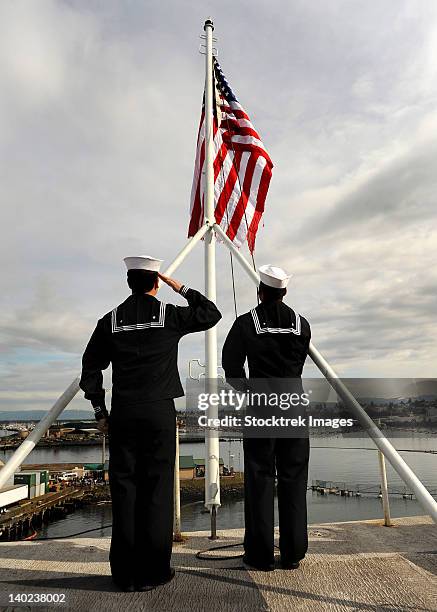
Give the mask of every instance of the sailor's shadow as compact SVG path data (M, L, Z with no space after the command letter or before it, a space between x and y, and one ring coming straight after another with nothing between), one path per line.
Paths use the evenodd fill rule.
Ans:
M402 554L402 557L406 559L414 564L419 567L427 571L436 576L437 576L437 550L423 553L408 553Z
M38 593L43 589L49 592L65 592L68 600L68 590L98 592L103 594L108 593L112 597L130 598L158 595L162 588L180 589L185 592L184 583L177 580L178 576L189 576L190 591L195 587L202 602L211 589L211 582L223 583L229 589L228 593L232 593L232 587L237 588L251 589L254 596L259 599L260 609L266 609L260 606L265 602L263 595L269 593L315 602L331 606L350 607L356 610L375 610L375 604L357 601L346 596L342 597L312 593L296 588L290 588L274 584L266 584L270 575L263 572L253 572L251 576L246 570L237 573L230 570L221 570L220 573L203 569L188 568L178 567L176 579L170 584L145 594L134 593L130 594L118 592L109 575L73 576L55 576L47 571L47 577L33 577L7 580L0 582L0 590L5 591L12 587L24 589L38 589ZM400 607L380 602L377 610L388 612L398 611ZM428 608L403 605L403 610L430 612ZM255 582L255 574L259 582Z
M0 591L6 591L8 586L22 587L31 588L37 588L39 593L42 589L46 589L53 593L57 592L61 593L71 589L76 590L85 590L103 592L114 592L118 591L117 587L113 584L110 576L106 575L84 575L62 576L57 575L53 577L23 578L6 580L0 581ZM47 572L47 576L53 576L53 573Z
M25 559L33 561L54 561L54 553L52 547L45 545L46 543L41 541L41 543L33 542L21 543L17 545L6 543L0 543L0 559L6 560L19 559ZM63 562L78 562L85 563L104 562L108 561L109 549L104 549L99 546L89 545L75 545L73 540L68 540L62 548L62 555L58 559ZM22 553L25 546L25 554Z
M203 579L206 583L210 581L223 582L229 585L241 586L253 589L259 590L260 594L269 592L290 597L295 597L299 600L305 600L318 602L332 606L338 606L342 607L347 606L355 610L367 610L376 611L375 603L359 602L351 599L325 595L320 595L301 590L266 584L261 584L238 577L214 573L209 573L206 571L200 571L196 569L180 569L178 573L182 573L190 574L194 577L200 579L198 584L200 585ZM377 609L386 612L398 612L400 607L389 604L379 603ZM432 612L427 608L414 606L403 605L402 609L406 611L409 610L416 612ZM256 572L263 574L265 572Z

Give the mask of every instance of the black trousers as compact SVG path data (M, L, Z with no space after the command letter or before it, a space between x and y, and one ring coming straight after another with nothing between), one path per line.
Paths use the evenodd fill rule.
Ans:
M279 543L282 562L296 561L304 558L308 547L306 495L307 491L309 451L309 438L244 438L245 505L245 531L244 546L247 557L258 565L266 565L274 563L274 510L275 472L277 477L277 488L280 538Z
M173 399L147 403L133 411L118 409L112 410L109 420L109 474L113 516L112 537L109 557L112 575L117 581L145 583L149 580L155 580L168 575L172 548L173 526L173 506L176 418Z

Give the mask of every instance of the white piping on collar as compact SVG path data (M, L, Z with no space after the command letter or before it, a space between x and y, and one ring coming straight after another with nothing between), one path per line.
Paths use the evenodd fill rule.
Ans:
M292 333L296 335L301 335L301 324L300 315L297 313L295 313L296 323L296 327L283 328L265 327L261 327L261 325L255 308L250 311L254 322L255 330L257 334L266 333Z
M165 323L165 315L166 305L164 302L160 302L159 318L157 322L150 322L137 324L127 325L117 325L117 307L113 309L111 314L112 322L112 333L124 331L141 330L141 329L156 328L164 327Z

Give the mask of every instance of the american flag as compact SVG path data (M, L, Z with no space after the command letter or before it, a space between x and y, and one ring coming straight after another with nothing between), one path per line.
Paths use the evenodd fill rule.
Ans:
M225 77L216 58L213 59L215 103L213 123L214 145L214 186L215 220L238 248L247 240L250 252L254 250L256 233L264 210L264 205L272 173L273 165L258 134L255 130L248 116L240 104ZM193 236L204 223L205 138L205 114L203 104L197 143L196 157L190 207L189 237Z

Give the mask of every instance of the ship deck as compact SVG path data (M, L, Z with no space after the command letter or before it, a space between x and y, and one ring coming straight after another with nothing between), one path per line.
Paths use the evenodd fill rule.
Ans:
M52 610L56 607L78 611L121 610L214 612L277 611L370 610L437 611L437 528L428 517L409 517L394 520L395 526L387 529L378 520L311 525L309 553L298 570L290 571L278 569L273 572L247 571L238 558L225 561L196 559L196 552L207 548L242 541L242 530L219 530L220 539L215 542L209 540L205 532L189 533L186 542L174 545L173 563L177 577L170 583L146 593L120 593L112 586L107 558L110 540L106 538L82 538L27 542L0 543L0 605L2 610L31 609ZM9 594L65 594L65 604L35 606L29 603L10 602Z

